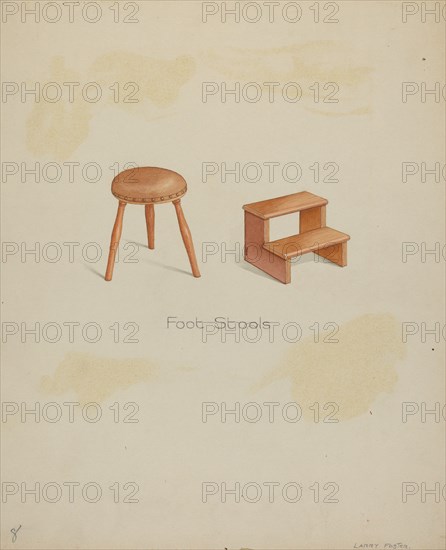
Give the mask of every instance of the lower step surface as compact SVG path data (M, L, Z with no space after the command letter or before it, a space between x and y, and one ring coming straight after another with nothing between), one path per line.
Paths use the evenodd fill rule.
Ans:
M323 227L303 233L268 242L263 245L265 249L284 259L289 259L307 253L323 249L341 243L346 242L350 239L349 235L328 227Z

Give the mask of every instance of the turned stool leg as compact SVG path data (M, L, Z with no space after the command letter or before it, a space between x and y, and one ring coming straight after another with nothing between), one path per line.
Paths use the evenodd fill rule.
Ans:
M145 209L145 215L147 228L148 244L148 249L154 249L155 238L154 231L155 218L154 205L152 204L146 204Z
M114 267L116 252L118 248L121 235L122 231L122 224L125 206L127 204L123 202L119 202L119 204L116 218L112 233L107 268L105 278L106 281L111 281Z
M197 262L193 245L191 234L183 213L180 200L175 200L177 201L173 201L175 208L182 237L189 259L192 271L194 277L201 277Z

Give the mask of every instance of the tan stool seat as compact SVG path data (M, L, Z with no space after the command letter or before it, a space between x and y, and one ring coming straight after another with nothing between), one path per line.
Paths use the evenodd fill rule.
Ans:
M169 202L180 198L187 192L187 185L185 179L179 174L173 171L166 169L154 167L140 167L126 170L118 174L112 181L112 194L121 201L138 204L143 204Z

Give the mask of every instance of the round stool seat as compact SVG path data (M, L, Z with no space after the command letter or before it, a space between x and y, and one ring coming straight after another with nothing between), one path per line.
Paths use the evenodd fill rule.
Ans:
M173 171L166 169L154 167L140 167L126 170L118 174L113 180L111 189L114 196L120 200L130 203L142 204L170 202L180 198L187 192L187 184L183 177L179 174Z

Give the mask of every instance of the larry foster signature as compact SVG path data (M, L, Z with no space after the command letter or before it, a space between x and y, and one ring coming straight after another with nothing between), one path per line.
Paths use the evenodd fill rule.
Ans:
M359 544L361 543L355 543L353 547L354 549L367 550L365 549L372 550L408 550L411 548L407 545L402 543L387 543L383 544L365 543Z

